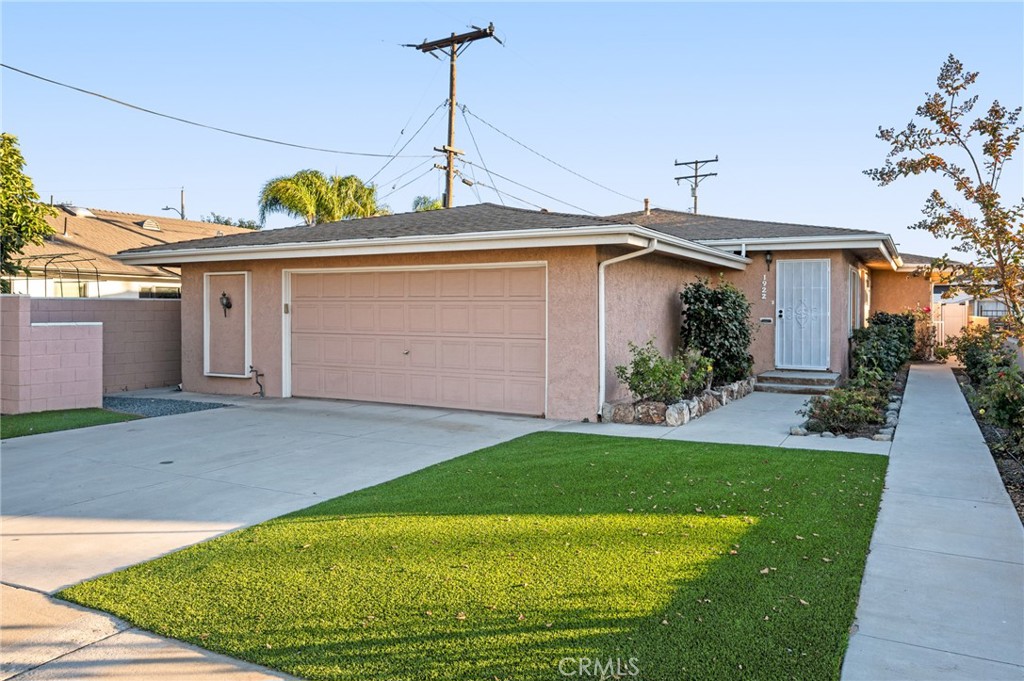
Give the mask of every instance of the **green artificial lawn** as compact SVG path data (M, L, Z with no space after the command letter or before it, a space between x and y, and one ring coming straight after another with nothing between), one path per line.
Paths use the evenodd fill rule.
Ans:
M693 678L838 679L888 461L869 455L551 433L539 433L483 450L62 591L61 598L111 612L143 628L310 679L560 679L565 671L598 679L595 668L645 680Z
M43 433L59 431L120 422L142 418L136 415L110 411L97 408L60 410L14 415L5 415L0 418L0 439L5 439Z

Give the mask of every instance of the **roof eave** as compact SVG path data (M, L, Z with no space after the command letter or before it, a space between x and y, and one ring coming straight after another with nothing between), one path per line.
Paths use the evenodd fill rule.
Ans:
M780 250L856 249L877 248L885 261L894 270L898 270L903 264L895 245L890 235L879 233L869 233L865 234L852 234L819 236L787 237L734 238L724 239L701 239L699 243L723 249L758 250Z
M487 250L506 248L521 248L614 245L647 248L653 238L657 240L657 251L672 256L742 270L750 260L714 247L674 237L636 225L599 225L547 229L465 233L450 235L425 235L310 243L306 242L229 247L153 250L139 253L128 251L113 256L122 262L139 265L174 265L197 262L280 259Z

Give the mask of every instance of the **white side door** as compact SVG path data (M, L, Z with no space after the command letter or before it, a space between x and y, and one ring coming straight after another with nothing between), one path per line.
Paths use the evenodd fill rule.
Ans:
M830 261L826 259L777 260L776 291L776 368L783 369L824 370L829 369L830 344Z

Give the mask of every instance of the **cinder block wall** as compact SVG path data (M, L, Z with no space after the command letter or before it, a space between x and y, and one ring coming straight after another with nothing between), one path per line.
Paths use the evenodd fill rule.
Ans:
M103 324L92 322L32 323L30 298L23 296L1 296L0 302L0 413L11 414L61 409L97 407L102 405Z
M31 319L33 323L76 322L103 322L103 389L106 393L174 385L181 383L181 300L171 299L35 298L31 298Z

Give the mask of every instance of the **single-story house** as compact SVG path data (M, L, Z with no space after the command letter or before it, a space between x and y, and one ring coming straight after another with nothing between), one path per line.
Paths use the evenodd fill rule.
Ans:
M100 297L113 298L178 297L180 290L180 273L176 268L128 264L113 258L118 252L129 249L231 234L245 233L252 230L218 224L63 205L55 206L58 214L45 218L54 233L40 245L30 244L25 247L18 261L29 270L28 276L12 277L12 293L41 297Z
M627 342L654 339L669 352L678 334L679 287L698 278L726 279L745 291L753 306L755 372L777 369L845 371L849 336L873 310L930 303L930 282L910 277L890 236L879 232L712 217L657 209L605 218L509 208L487 203L436 211L392 215L151 246L122 253L117 258L130 265L182 268L182 376L185 390L225 394L252 394L252 371L260 372L267 396L351 399L536 415L562 419L595 419L603 401L624 396L613 369L628 360Z

